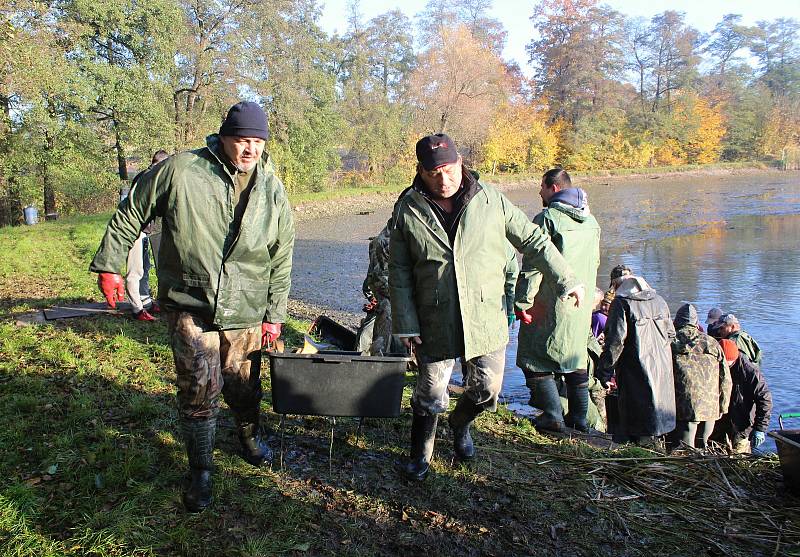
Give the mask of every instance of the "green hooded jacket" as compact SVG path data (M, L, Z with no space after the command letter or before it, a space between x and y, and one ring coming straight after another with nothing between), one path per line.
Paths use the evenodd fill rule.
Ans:
M412 187L396 203L394 216L395 228L391 231L389 269L394 333L406 336L419 335L422 341L417 351L436 360L463 357L467 360L490 353L504 346L508 340L508 325L504 297L505 268L507 261L506 239L520 252L529 256L532 264L540 268L562 294L578 284L569 267L540 227L530 222L524 213L495 189L478 181L478 190L465 207L458 222L453 245L426 198Z
M586 303L577 309L571 300L560 300L560 286L541 273L529 258L524 256L515 294L515 308L519 310L531 310L533 322L528 325L520 324L516 365L526 373L562 373L587 369L587 336L590 331L592 307L591 303ZM573 270L577 280L591 289L595 284L599 261L599 249L600 227L587 208L580 209L564 203L552 203L532 220L547 234Z
M178 154L155 166L144 174L110 220L100 246L90 266L90 271L119 273L129 250L144 224L156 217L162 217L162 235L157 267L159 283L159 301L165 309L192 312L217 329L233 329L257 326L263 321L278 323L285 321L287 300L290 287L294 230L292 214L284 188L265 153L257 164L255 180L239 228L234 227L234 177L222 161L222 146L217 134L207 137L207 147Z
M757 342L747 332L740 330L730 335L729 339L735 342L740 353L747 357L751 362L757 365L761 365L762 356L762 352Z

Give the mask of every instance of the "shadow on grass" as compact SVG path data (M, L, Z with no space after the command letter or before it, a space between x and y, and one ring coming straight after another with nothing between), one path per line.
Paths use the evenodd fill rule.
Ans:
M0 554L121 554L264 555L302 553L313 548L335 553L360 544L352 528L376 531L377 520L358 510L331 510L325 500L297 485L325 484L319 475L253 468L237 457L238 444L229 411L222 409L215 461L215 506L200 516L186 515L179 500L187 464L182 443L177 434L171 354L163 323L138 323L103 316L70 320L62 326L2 327L0 378L0 444L6 448L0 462ZM395 456L389 452L362 458L365 469ZM305 457L321 462L312 444ZM274 414L264 421L276 423Z

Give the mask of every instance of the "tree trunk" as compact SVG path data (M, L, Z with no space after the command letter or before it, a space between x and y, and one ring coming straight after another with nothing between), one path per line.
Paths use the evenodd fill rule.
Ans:
M47 133L45 133L45 154L42 164L40 168L43 188L44 215L56 213L56 206L55 191L51 176L49 172L49 163L54 145L53 138Z
M117 156L118 170L119 176L121 180L126 181L129 179L126 156L124 150L121 140L117 122L114 118L113 123L115 134L115 148Z

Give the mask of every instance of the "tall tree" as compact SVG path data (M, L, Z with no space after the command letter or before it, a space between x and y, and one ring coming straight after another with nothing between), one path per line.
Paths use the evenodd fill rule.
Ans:
M583 114L601 109L610 99L607 86L620 77L623 69L623 61L621 48L622 32L622 19L619 13L598 4L597 0L543 0L535 7L531 20L540 37L530 42L526 48L536 72L535 78L538 86L538 93L545 98L550 108L551 121L564 119L574 125Z
M453 0L447 3L429 0L423 11L417 15L420 25L420 34L423 47L428 47L439 42L439 38L444 30L452 30L459 26L468 31L474 39L486 48L490 49L495 55L500 56L505 44L507 33L502 24L499 20L489 17L488 13L492 5L492 0Z
M128 156L132 150L143 158L147 158L155 146L163 147L171 140L164 99L168 91L167 77L175 50L173 29L179 26L179 10L172 0L151 0L144 3L131 0L109 0L100 5L82 0L63 0L59 3L60 15L76 34L76 46L69 55L78 61L83 74L90 83L95 94L91 111L105 128L111 139L116 156L119 178L128 180Z
M779 18L773 21L758 21L757 30L751 42L751 49L758 59L761 78L774 95L779 97L800 93L800 24L797 20L786 18Z
M198 144L208 131L218 126L226 108L238 99L235 80L238 61L229 57L235 42L243 38L238 36L239 18L252 19L255 7L261 3L256 0L180 0L183 11L183 25L176 28L185 31L179 34L180 41L176 57L176 65L173 78L173 115L175 127L175 149L181 149Z
M446 132L454 136L466 152L477 149L486 136L495 110L506 97L503 63L493 52L487 49L462 27L442 29L439 42L420 55L417 67L411 77L410 98L416 118L418 131L422 133Z
M742 16L738 14L726 14L706 39L702 48L702 52L708 55L712 74L722 79L731 68L741 62L743 52L748 46L756 32L754 28L742 25L741 20Z
M650 28L650 38L647 44L650 50L650 89L652 111L671 110L673 93L688 85L695 76L699 60L697 52L699 33L685 23L685 14L669 10L652 17Z
M370 178L383 172L397 161L396 153L405 141L407 122L407 108L404 102L410 72L414 61L409 21L406 16L397 10L377 16L365 24L356 4L351 4L353 11L348 30L343 39L343 60L340 74L341 99L339 108L347 125L343 137L350 152L347 160L350 167L366 166Z
M238 63L235 68L240 89L254 95L262 100L269 114L271 135L269 146L275 164L289 191L316 190L324 189L331 171L338 167L339 157L336 148L342 126L336 107L335 75L332 71L333 52L327 38L319 26L320 8L316 0L281 0L275 2L261 3L238 19L238 33L240 41L233 52Z

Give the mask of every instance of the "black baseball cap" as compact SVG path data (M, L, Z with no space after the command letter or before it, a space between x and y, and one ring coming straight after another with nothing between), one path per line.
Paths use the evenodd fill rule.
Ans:
M425 170L431 171L446 165L453 164L458 161L458 154L455 143L447 134L435 134L424 137L417 142L416 147L416 154L419 162Z

